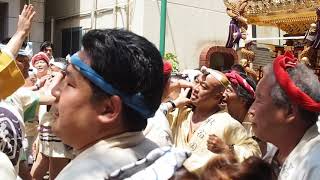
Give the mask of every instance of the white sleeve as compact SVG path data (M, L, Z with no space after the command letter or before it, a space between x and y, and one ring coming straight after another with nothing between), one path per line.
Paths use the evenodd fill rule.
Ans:
M309 171L305 172L302 176L304 177L301 177L301 180L318 180L320 176L320 166L315 166L317 167L312 167Z
M2 47L0 46L1 47L1 51L8 55L11 59L15 59L15 58L12 53L6 46ZM2 44L2 46L3 46L3 45Z
M1 179L10 180L16 180L17 177L14 167L9 159L4 153L0 152L0 175Z

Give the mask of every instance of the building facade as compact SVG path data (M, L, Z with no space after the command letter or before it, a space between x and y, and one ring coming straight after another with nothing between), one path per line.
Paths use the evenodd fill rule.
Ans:
M45 40L49 40L53 42L55 46L55 56L65 56L78 50L81 44L80 40L84 33L91 29L100 28L124 28L146 37L157 46L159 46L160 32L160 22L161 0L56 0L47 0L45 6ZM167 5L167 14L165 51L176 55L180 64L180 69L197 68L202 65L209 65L213 64L217 67L230 66L237 57L232 49L224 49L227 38L230 19L225 10L226 8L222 0L203 0L199 1L189 0L168 0ZM257 27L255 31L257 36L279 36L278 28ZM264 42L266 44L279 43L279 41ZM260 45L266 50L266 46Z
M159 46L160 32L160 22L161 0L55 0L0 0L0 39L12 36L15 31L19 13L20 13L25 3L32 3L37 11L36 17L33 22L32 31L28 39L29 41L33 42L34 53L38 52L40 44L45 40L53 41L55 47L54 54L57 57L73 53L80 49L81 43L81 37L89 30L97 28L124 28L146 37L157 46ZM180 64L180 69L197 68L202 65L208 65L217 67L217 68L232 64L238 57L232 50L224 49L228 34L228 28L230 19L226 13L223 0L203 0L199 1L189 0L168 0L167 7L166 39L165 43L166 47L165 51L175 54ZM257 42L257 55L255 63L256 68L270 61L269 49L269 45L282 45L284 41L274 40ZM281 36L285 33L274 27L266 27L256 26L253 33L255 37L270 37ZM251 26L248 31L251 32Z

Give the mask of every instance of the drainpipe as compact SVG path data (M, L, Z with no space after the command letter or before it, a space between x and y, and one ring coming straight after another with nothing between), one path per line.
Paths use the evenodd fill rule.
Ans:
M126 17L127 15L126 22L126 26L127 30L131 30L129 28L130 24L129 17L130 19L129 15L130 17L130 8L129 3L130 5L130 0L127 0L127 6Z
M114 28L117 28L117 23L118 19L117 15L118 11L118 0L116 0L115 3L114 10L113 15L114 13Z
M50 33L51 31L50 36L50 40L53 44L54 40L54 26L55 20L52 16L51 19L51 29Z
M97 0L93 0L93 8L91 12L91 29L96 29L96 16L97 4Z
M167 0L161 0L161 12L160 29L160 45L159 47L161 56L164 57L165 49L165 42L166 26L166 21L167 5Z

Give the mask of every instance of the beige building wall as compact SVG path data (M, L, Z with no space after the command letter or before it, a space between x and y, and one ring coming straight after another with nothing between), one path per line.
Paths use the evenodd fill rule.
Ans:
M33 46L34 54L38 52L39 52L41 43L44 41L44 36L45 10L45 0L30 0L30 3L33 4L34 8L35 8L36 14L32 24L32 29L28 40L33 42ZM23 6L24 5L20 6L23 7Z
M83 27L83 34L91 29L100 28L128 28L132 31L147 38L151 41L158 47L160 35L160 22L161 0L67 0L46 0L46 30L45 35L46 39L52 39L56 47L55 56L61 56L62 30L66 28L79 27ZM195 68L199 67L199 56L204 47L208 45L214 45L225 46L228 34L228 28L230 19L226 13L223 0L203 0L199 1L191 0L168 0L167 9L166 48L166 52L174 53L177 56L180 63L180 69ZM279 35L278 28L267 27L257 27L257 37L274 37ZM266 44L279 44L278 40L274 41L266 41L260 42ZM129 13L127 7L129 1ZM55 20L51 24L51 18ZM53 28L53 34L50 33Z
M285 34L286 34L285 32L276 27L268 26L257 26L256 30L257 32L257 38L266 38L277 37L281 37ZM280 45L282 46L285 42L285 40L261 40L259 41L258 39L257 43L258 47L270 47L267 45Z
M199 57L202 50L207 44L219 45L224 46L226 42L228 33L229 18L225 11L225 7L222 0L203 0L199 1L189 0L168 0L167 11L166 45L166 52L171 52L177 55L180 65L180 69L193 68L197 68L199 65ZM159 45L160 27L160 0L155 1L149 0L145 0L144 32L144 35L158 46Z
M136 33L145 36L157 46L159 46L160 26L160 0L130 0L129 21L127 21L127 0L118 0L118 8L115 8L117 0L47 0L46 11L47 9L46 18L48 22L52 16L55 20L54 27L54 36L53 40L56 46L58 57L61 47L61 30L65 28L82 26L85 34L86 30L97 28L127 28ZM203 0L199 1L189 0L168 0L166 44L166 52L171 52L177 55L180 62L181 69L198 67L201 50L208 44L220 45L224 46L227 38L229 18L226 14L224 5L222 0ZM50 32L46 32L46 37L49 37Z

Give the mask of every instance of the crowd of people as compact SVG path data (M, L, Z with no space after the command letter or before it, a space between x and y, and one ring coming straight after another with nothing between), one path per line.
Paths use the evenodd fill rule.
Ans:
M113 29L97 29L89 31L82 38L82 49L69 58L53 57L54 45L47 41L42 44L39 52L33 55L28 43L23 43L30 31L31 22L35 14L32 5L25 5L19 19L16 32L11 38L1 41L0 69L0 179L125 179L156 179L247 180L294 180L312 180L320 178L320 138L317 123L320 110L320 84L317 76L306 66L298 62L290 51L279 56L270 64L265 67L263 78L258 82L248 74L241 65L235 64L229 70L222 72L206 67L174 73L170 62L163 59L155 46L145 38L125 30ZM30 63L34 70L30 72Z

